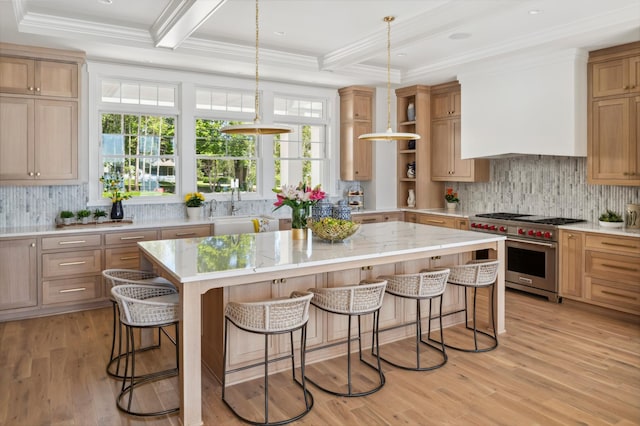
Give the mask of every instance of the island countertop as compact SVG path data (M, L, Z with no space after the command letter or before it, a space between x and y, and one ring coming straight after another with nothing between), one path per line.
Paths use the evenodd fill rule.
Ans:
M280 272L305 267L337 266L342 263L363 261L372 262L383 258L387 264L390 257L397 257L401 260L423 257L425 252L506 240L503 236L401 222L386 222L362 225L356 234L342 242L329 243L315 237L302 240L292 240L290 231L283 231L142 242L138 243L143 252L152 257L177 281L184 283L235 277L259 273ZM210 288L228 286L233 281L222 281Z

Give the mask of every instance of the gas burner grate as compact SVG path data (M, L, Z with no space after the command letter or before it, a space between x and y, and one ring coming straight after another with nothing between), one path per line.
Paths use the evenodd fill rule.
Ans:
M539 224L552 225L557 226L578 223L586 221L581 219L565 218L557 218L549 217L551 218L546 218L528 221L526 218L521 221Z
M502 212L499 212L495 213L491 213L477 214L476 217L504 220L510 220L518 218L526 217L532 215L524 214L510 213Z

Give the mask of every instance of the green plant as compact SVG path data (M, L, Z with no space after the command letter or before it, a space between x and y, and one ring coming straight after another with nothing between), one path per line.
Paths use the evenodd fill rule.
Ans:
M606 212L600 215L599 220L605 222L623 222L623 218L618 214L606 208Z
M74 217L74 213L71 211L61 211L60 216L63 219L69 219Z
M95 209L93 213L94 218L98 219L98 218L102 217L106 217L107 216L107 212L101 209Z
M79 218L80 219L89 217L91 215L91 211L90 210L82 209L83 210L79 210L76 214L77 218Z
M103 196L110 197L113 203L119 201L126 200L132 197L132 193L124 193L124 179L120 173L113 173L111 174L106 174L98 179L103 183L104 187L104 192Z

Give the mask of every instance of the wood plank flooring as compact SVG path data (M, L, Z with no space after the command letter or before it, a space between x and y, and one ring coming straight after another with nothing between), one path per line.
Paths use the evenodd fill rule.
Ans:
M572 303L554 304L533 296L507 291L507 334L500 336L500 345L495 351L477 354L448 350L449 362L443 368L429 372L409 372L383 364L387 382L380 392L361 398L337 398L310 386L316 402L312 411L299 424L323 425L640 425L640 318ZM125 415L116 410L115 401L120 383L106 375L104 371L111 340L111 309L96 310L0 324L0 425L14 426L61 425L178 425L177 415L145 419ZM222 402L220 385L208 374L203 373L203 419L206 425L235 425L240 423ZM146 388L134 402L150 408L177 403L176 378ZM239 397L244 409L255 410L261 408L261 387L248 384L229 393ZM157 351L150 351L139 364L151 369L167 368L173 359L173 349L167 341L159 358ZM288 374L274 375L271 382L281 391L287 390ZM454 338L455 330L448 330L444 337ZM329 374L340 377L341 372L328 370ZM285 407L297 403L292 396Z

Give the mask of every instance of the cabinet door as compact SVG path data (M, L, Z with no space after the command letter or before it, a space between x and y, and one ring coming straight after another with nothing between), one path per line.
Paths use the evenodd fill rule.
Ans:
M449 131L449 121L443 120L432 122L432 149L431 147L432 157L431 161L432 167L432 179L443 180L449 180L452 167L450 160L451 156L450 152Z
M473 164L474 160L466 160L461 158L461 124L460 119L450 120L449 132L450 131L449 141L451 149L451 160L453 164L453 177L460 179L472 179Z
M74 63L69 63L50 61L36 61L35 66L36 66L35 79L36 94L43 96L51 96L73 98L78 98L78 65Z
M631 117L632 123L631 123L629 148L630 168L630 184L635 185L640 185L640 96L637 96L631 99Z
M10 180L33 179L34 171L34 134L33 130L34 118L34 101L30 99L0 97L0 180Z
M36 250L36 239L20 239L18 240L0 240L0 310L36 306L37 304L37 280L36 273L37 269Z
M360 95L356 94L354 97L354 101L353 103L354 107L353 114L353 118L357 120L372 121L372 97L369 95Z
M613 60L601 63L597 63L593 64L592 73L592 97L600 97L625 94L627 91L629 76L628 59L620 59L618 60Z
M69 101L37 100L35 110L36 129L35 168L36 177L40 180L68 180L77 178L77 102Z
M627 97L614 99L597 101L593 103L592 116L592 129L591 150L589 154L590 170L590 180L596 181L619 180L628 180L630 171L629 161L630 145L631 141L629 121L630 115L630 101Z
M34 94L35 90L34 84L35 68L35 62L31 59L8 57L0 57L0 92L5 93L28 94Z
M371 132L371 122L356 122L354 124L354 132L353 136L354 154L353 162L354 172L354 180L370 180L372 176L372 145L371 141L363 141L358 139L359 136Z
M583 281L582 277L583 265L582 254L583 256L583 234L574 232L560 231L559 263L560 267L560 296L565 297L575 297L579 298L583 297Z
M638 57L633 57L628 59L629 63L629 85L631 93L640 93L640 56L636 56Z
M451 94L447 92L447 93L432 94L431 110L432 119L436 119L447 118L451 117L453 110L451 103Z

